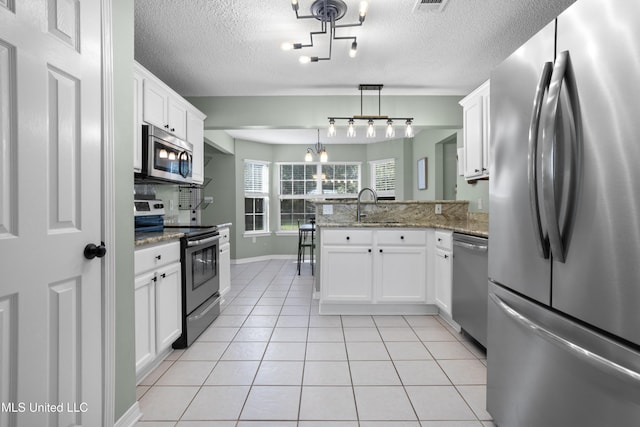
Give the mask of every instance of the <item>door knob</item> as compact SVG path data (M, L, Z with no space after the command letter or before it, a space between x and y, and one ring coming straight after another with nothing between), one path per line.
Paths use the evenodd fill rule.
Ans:
M100 246L96 246L95 244L91 243L85 246L84 251L84 255L86 259L92 259L97 257L100 258L104 257L106 253L106 249L103 242L101 242Z

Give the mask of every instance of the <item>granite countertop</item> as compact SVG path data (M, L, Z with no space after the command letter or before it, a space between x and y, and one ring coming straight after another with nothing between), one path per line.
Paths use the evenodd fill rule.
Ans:
M170 228L166 228L162 231L154 232L139 232L135 233L134 242L135 247L176 240L178 240L185 235L183 233ZM228 223L218 224L216 228L228 228L232 226L231 222ZM187 229L190 225L180 225Z
M171 241L174 240L178 240L185 235L184 233L175 231L176 230L164 229L166 230L155 232L139 232L135 233L135 243L134 243L136 247L151 244Z
M420 223L412 222L393 221L375 222L368 222L364 221L360 223L356 222L335 223L325 222L316 223L317 227L326 228L430 228L451 230L455 232L488 238L488 223L483 221L479 221L468 219L461 220L443 219L445 220L421 221Z

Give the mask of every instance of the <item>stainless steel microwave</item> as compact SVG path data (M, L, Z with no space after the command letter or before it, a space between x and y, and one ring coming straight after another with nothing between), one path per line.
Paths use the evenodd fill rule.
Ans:
M192 183L193 149L192 144L182 140L167 132L157 127L149 125L142 125L142 170L140 174L136 174L136 178L141 180L183 183Z

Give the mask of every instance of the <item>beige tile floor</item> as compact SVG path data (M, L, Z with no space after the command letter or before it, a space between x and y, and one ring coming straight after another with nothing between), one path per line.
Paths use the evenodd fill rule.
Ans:
M495 426L485 408L486 384L486 361L484 352L436 316L323 316L318 314L317 300L312 299L312 278L308 264L303 267L301 276L296 275L296 265L287 259L232 265L232 284L219 317L189 349L173 351L136 389L143 416L138 427L484 427Z

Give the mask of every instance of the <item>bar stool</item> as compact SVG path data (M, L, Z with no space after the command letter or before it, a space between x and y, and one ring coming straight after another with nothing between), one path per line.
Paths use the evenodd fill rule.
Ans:
M301 224L298 219L298 229L299 233L297 261L297 269L298 275L300 275L301 265L304 261L305 251L309 247L311 268L312 275L314 275L314 260L315 238L315 220L312 219L309 224Z

